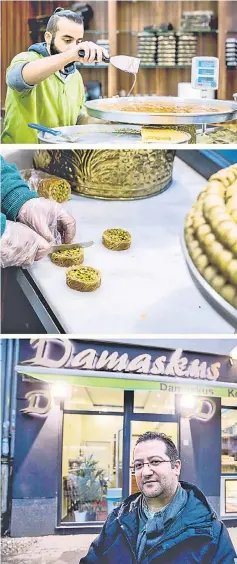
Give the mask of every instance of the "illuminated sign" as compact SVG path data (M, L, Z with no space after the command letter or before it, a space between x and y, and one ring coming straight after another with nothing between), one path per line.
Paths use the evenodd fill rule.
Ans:
M20 410L23 414L28 415L45 415L49 413L52 404L51 399L50 392L47 390L34 390L26 393L25 398L28 402L28 406Z
M35 354L30 358L21 362L21 365L26 365L36 367L42 367L52 369L78 369L98 371L109 371L121 373L141 374L148 375L177 377L187 379L216 381L220 379L220 373L221 363L219 359L215 362L208 361L208 356L200 355L199 359L190 353L183 353L183 349L179 348L174 351L163 351L167 353L154 357L154 350L153 354L143 353L131 358L131 353L125 352L121 354L116 351L103 350L99 352L94 348L86 348L77 352L76 347L77 342L66 339L32 339L30 342L31 348L35 350ZM54 343L60 350L56 357L52 357L50 346Z
M190 419L195 419L203 422L207 422L211 420L215 414L216 412L216 404L212 399L208 398L199 398L198 397L196 406L194 408L190 408L187 413L184 414Z

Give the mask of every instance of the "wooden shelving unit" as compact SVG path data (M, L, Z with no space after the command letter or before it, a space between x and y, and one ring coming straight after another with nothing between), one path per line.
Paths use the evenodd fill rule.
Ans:
M202 0L198 1L186 0L136 0L94 0L89 2L94 12L94 17L90 24L90 30L85 32L85 39L95 41L99 39L109 39L111 55L120 54L137 55L137 33L143 30L144 26L151 25L158 25L164 22L171 22L175 29L179 30L182 11L203 9L212 10L218 19L218 30L212 30L208 33L197 33L197 55L219 56L220 62L220 84L217 98L224 99L232 99L233 92L237 92L237 70L227 70L225 63L225 39L237 29L237 0ZM59 3L54 0L33 0L11 1L3 0L1 4L2 22L2 106L4 103L6 90L5 77L6 70L12 58L21 51L25 51L32 42L29 31L28 18L51 15ZM189 82L191 77L190 68L185 66L165 67L154 65L141 65L134 94L177 95L177 86L179 82ZM115 69L112 65L88 66L80 69L84 80L98 80L102 85L103 96L113 96L122 90L128 91L132 82L132 77ZM66 0L60 0L60 6L67 8L73 3Z
M171 22L177 31L180 26L182 11L203 9L212 10L218 21L218 29L213 29L208 32L195 32L197 39L197 55L219 56L220 62L220 82L218 94L218 99L232 99L233 93L237 91L237 70L227 70L225 62L225 40L237 27L237 4L235 0L197 1L184 1L174 0L176 2L155 0L107 0L107 2L93 2L94 16L94 23L100 19L98 12L100 3L107 12L107 19L108 25L100 35L110 40L110 55L125 54L136 56L137 52L137 34L143 30L145 26L165 22ZM191 70L189 66L181 65L165 67L157 65L149 65L141 64L134 92L136 94L177 95L178 82L189 82L191 78ZM102 68L94 67L93 74L93 79L98 80L102 83L103 96L114 96L123 90L128 91L131 85L132 77L110 66L104 68L102 73ZM80 69L84 79L89 79L91 69ZM90 35L88 31L86 37Z
M225 63L225 40L229 31L237 28L237 6L235 1L175 1L175 10L173 1L155 1L151 0L133 2L124 0L117 2L117 17L109 31L109 36L117 37L117 42L115 43L116 51L111 50L111 54L126 54L136 55L137 49L137 33L143 30L144 26L158 24L165 21L172 23L174 28L178 30L180 26L182 11L203 9L212 10L215 18L218 18L218 29L209 32L197 33L197 55L219 56L221 76L218 98L222 99L231 98L233 93L237 91L237 70L227 70ZM164 68L156 66L147 68L142 64L134 92L136 94L177 95L177 86L179 82L190 82L191 75L189 67L170 67ZM116 85L118 90L123 89L128 90L132 79L118 71ZM109 90L114 96L117 92L115 85L108 83ZM108 0L108 4L115 4L114 0Z
M218 56L220 60L220 74L221 78L219 90L219 99L227 99L231 98L233 93L237 92L237 70L228 70L225 64L225 41L228 36L232 35L232 31L235 30L235 35L237 38L237 5L236 1L224 1L219 0L218 5L219 32L218 37Z

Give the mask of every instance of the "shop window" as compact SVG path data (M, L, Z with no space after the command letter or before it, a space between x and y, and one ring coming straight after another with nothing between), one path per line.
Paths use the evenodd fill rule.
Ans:
M230 514L237 513L237 480L230 480L226 479L225 482L225 512L226 514Z
M167 392L147 391L145 390L139 391L134 391L134 413L143 413L166 414L175 414L175 396L173 393Z
M91 521L104 521L107 517L109 512L121 501L122 489L123 423L123 417L97 414L93 415L77 414L68 414L64 414L63 439L62 470L62 521L81 523Z
M221 399L221 406L224 407L237 407L237 398L227 397L229 398L224 397L222 398Z
M237 409L227 407L223 407L221 413L222 444L221 468L222 474L237 474Z
M92 411L105 411L103 412L112 411L123 411L124 407L124 391L120 390L103 388L89 387L85 387L73 386L72 389L71 398L66 401L65 400L64 409L69 410Z

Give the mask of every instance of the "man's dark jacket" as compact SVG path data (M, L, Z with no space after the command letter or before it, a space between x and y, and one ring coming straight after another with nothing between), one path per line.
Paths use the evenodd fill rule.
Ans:
M155 538L152 548L142 557L141 564L233 564L236 554L226 528L216 515L202 492L192 484L180 481L182 487L187 491L188 495L187 503L175 518L169 521L165 525L163 533ZM99 536L92 544L86 557L80 559L80 564L137 564L136 549L136 544L138 533L138 505L134 502L140 494L130 496L117 508L110 514Z

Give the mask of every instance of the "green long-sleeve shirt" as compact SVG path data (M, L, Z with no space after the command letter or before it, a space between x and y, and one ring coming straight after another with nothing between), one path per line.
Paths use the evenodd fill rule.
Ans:
M21 73L22 68L29 62L36 61L48 56L47 50L44 43L39 43L30 47L27 52L23 52L15 56L7 70L6 79L8 86L5 107L5 117L2 135L2 144L22 143L35 144L38 142L37 131L28 127L28 123L34 123L53 128L63 126L72 126L76 124L78 116L83 112L85 97L83 81L80 73L76 70L68 74L65 80L58 70L46 79L34 86L30 86L24 83ZM18 70L21 77L21 81L12 79L12 72ZM22 83L26 85L22 89Z
M1 170L1 237L4 232L6 225L6 219L15 221L19 211L25 202L38 196L37 192L32 192L22 178L16 166L12 164L7 163L2 156L0 156Z

